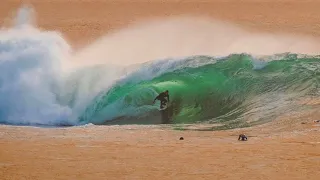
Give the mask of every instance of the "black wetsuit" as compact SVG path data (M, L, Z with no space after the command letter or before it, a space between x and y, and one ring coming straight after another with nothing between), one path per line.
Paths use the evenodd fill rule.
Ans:
M238 138L238 140L245 141L247 141L247 136L243 134L240 134Z
M156 100L160 100L161 101L160 108L162 108L167 104L165 103L169 102L169 95L164 92L160 93L154 100L155 101Z

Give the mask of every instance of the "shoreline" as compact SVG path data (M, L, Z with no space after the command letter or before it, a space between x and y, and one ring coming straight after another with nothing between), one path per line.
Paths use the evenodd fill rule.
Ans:
M293 179L307 179L316 180L319 176L318 165L320 155L319 151L320 147L319 126L315 127L313 123L303 124L306 128L293 131L285 131L274 133L260 132L258 127L220 131L180 131L154 126L136 126L132 125L110 126L95 126L47 129L31 127L12 127L0 126L0 147L0 173L4 180L21 178L34 179L98 179L102 178L113 179L148 179L152 178L159 179L192 179L196 178L211 179L236 179L240 178L261 179ZM237 135L244 132L248 135L248 141L237 141ZM181 136L185 140L178 140Z
M320 153L320 122L314 122L320 115L319 107L312 110L289 113L268 123L247 128L212 131L200 131L209 126L201 124L194 124L187 130L176 130L170 125L90 125L54 128L49 128L0 125L0 175L4 180L19 179L23 178L36 180L45 179L158 179L193 179L197 178L208 179L276 179L280 177L285 180L298 179L306 179L317 180L320 175L318 168ZM249 141L237 141L238 135L243 133L247 135ZM179 140L181 136L185 140Z

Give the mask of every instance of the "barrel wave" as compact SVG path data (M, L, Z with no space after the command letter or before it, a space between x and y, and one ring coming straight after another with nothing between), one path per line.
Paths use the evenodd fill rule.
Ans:
M250 126L274 120L278 116L285 113L312 108L319 108L318 104L303 104L300 100L319 98L320 92L320 57L300 54L287 53L258 57L252 54L231 54L223 57L205 56L190 56L178 59L150 59L147 63L112 65L106 62L99 65L91 63L81 66L78 61L72 62L73 50L57 31L41 31L28 22L28 8L22 8L18 14L14 27L0 30L0 123L18 125L43 125L50 126L94 124L157 124L161 123L159 108L159 102L153 104L154 98L162 91L169 90L170 98L170 104L168 109L172 124L213 123L220 124L219 128L224 129ZM84 59L91 62L96 59ZM132 63L137 61L133 58Z
M250 55L244 54L234 54L227 57L217 58L205 56L197 56L179 60L166 60L143 64L139 68L113 84L109 89L101 92L88 105L85 110L79 117L79 121L97 124L129 124L134 123L145 124L160 123L158 105L151 104L155 96L162 91L169 90L170 94L170 114L172 118L172 123L195 123L200 122L223 123L225 128L249 126L269 121L281 114L301 108L308 108L298 103L300 98L319 96L319 79L320 67L319 58L287 53L265 57L259 60Z

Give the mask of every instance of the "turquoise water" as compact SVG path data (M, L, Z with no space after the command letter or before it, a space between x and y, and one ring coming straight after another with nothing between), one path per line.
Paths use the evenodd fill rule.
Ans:
M269 57L269 60L262 61L245 54L237 54L217 59L213 57L201 56L196 56L173 62L167 61L160 61L156 63L146 63L123 79L113 84L111 88L102 92L90 103L79 117L79 122L90 122L96 124L153 124L160 116L158 109L159 104L153 105L152 101L157 94L165 90L169 90L171 102L170 107L170 113L172 117L172 123L195 123L200 122L219 123L223 122L228 127L248 126L269 121L280 114L299 108L306 108L294 102L300 98L319 96L320 61L318 57L311 57L288 54L280 56ZM141 78L136 78L144 75L143 70L149 70L149 76Z

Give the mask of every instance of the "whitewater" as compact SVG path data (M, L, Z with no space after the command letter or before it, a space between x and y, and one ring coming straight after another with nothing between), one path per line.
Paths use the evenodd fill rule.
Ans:
M215 123L224 124L220 128L246 127L270 121L285 113L306 109L319 108L318 105L306 105L298 102L307 98L320 98L320 63L317 54L320 46L315 39L280 35L251 34L229 24L213 23L205 19L198 21L188 18L179 18L134 25L130 28L106 36L82 49L75 52L59 32L41 30L32 23L31 8L24 7L19 10L14 26L0 29L0 123L18 125L81 125L90 123L97 124L160 124L159 104L152 104L154 97L166 89L170 90L172 123Z

